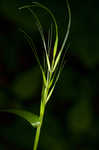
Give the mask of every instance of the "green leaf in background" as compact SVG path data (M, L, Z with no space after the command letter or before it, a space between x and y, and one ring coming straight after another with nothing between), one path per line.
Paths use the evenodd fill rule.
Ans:
M28 99L32 97L36 97L34 96L37 95L39 88L41 78L40 76L40 72L37 67L33 68L32 70L25 72L24 72L17 76L15 81L14 81L12 86L12 90L19 98L24 99Z
M23 118L27 121L34 127L38 127L40 124L40 120L39 116L36 115L25 110L17 109L3 109L5 110L0 110L2 112L6 112L11 113L17 115L18 115L18 116Z
M86 98L84 99L83 99L78 103L77 104L69 113L68 118L68 125L70 129L71 127L72 132L75 134L79 134L88 132L90 130L92 121L92 111L90 107L90 101Z

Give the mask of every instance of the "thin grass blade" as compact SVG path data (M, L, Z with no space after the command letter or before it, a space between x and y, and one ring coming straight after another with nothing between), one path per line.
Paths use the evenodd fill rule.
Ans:
M33 40L31 38L24 30L20 29L21 32L24 33L26 39L33 52L38 64L39 64L39 66L41 70L43 78L44 84L46 84L46 77L41 64L38 56L37 51L34 44Z
M59 72L56 79L54 84L48 95L46 102L46 104L49 100L53 92L55 87L60 75L60 72Z
M3 109L5 110L0 110L0 112L6 112L14 114L20 117L25 119L27 121L33 126L31 127L36 127L40 126L40 120L39 116L36 115L32 113L25 110L17 109Z
M67 29L67 32L64 39L62 46L58 55L55 61L54 68L53 66L53 71L54 71L60 59L62 53L65 45L68 38L69 32L70 32L71 20L71 13L68 1L67 0L67 5L69 16L69 21Z
M50 63L49 58L47 52L45 39L42 26L40 22L38 17L37 16L35 12L34 14L34 11L30 8L34 6L35 5L27 5L19 8L21 10L25 8L27 8L34 17L36 20L36 24L40 33L43 43L45 51L47 64L48 66L49 71L50 69Z
M48 56L50 56L50 52L52 43L52 32L53 34L52 27L52 23L48 33Z
M52 71L54 72L58 63L59 63L62 52L63 51L60 51L55 61L55 63Z
M60 64L59 70L55 81L53 86L49 93L47 98L46 103L48 102L53 92L57 82L64 67L64 62L65 56L67 51L65 51L65 53ZM52 79L49 84L49 89L52 85L56 74L55 72L54 75ZM69 44L68 46L67 50L69 48ZM57 71L57 70L56 69L56 71Z
M44 71L42 71L43 81L46 88L46 86L47 82Z
M47 51L45 39L42 26L39 20L39 19L34 11L30 8L28 8L28 9L35 19L36 20L36 24L41 36L43 43L45 51Z
M50 89L53 83L54 79L54 77L53 77L50 82L48 86L48 89Z
M32 2L35 6L45 9L50 15L52 17L55 27L56 33L56 37L53 51L53 58L54 60L56 55L58 44L58 27L56 21L56 20L53 14L48 8L41 4L37 2Z
M47 98L46 103L48 102L53 92L57 82L60 76L60 74L62 70L63 67L60 67L60 68L55 81L53 86L49 93Z
M36 59L38 64L39 64L40 68L42 68L39 58L37 52L35 45L33 41L29 35L22 29L18 29L24 34L24 36L32 50Z
M42 26L40 22L38 17L37 16L34 12L34 10L33 12L31 8L28 8L28 9L32 14L35 18L36 20L36 24L40 33L43 43L45 51L47 63L49 71L50 71L50 63L49 58L47 52L46 44L44 35Z
M69 16L69 20L66 34L62 45L60 51L63 51L65 45L67 41L69 35L71 23L71 14L70 7L68 1L69 0L66 0L67 3L67 7Z

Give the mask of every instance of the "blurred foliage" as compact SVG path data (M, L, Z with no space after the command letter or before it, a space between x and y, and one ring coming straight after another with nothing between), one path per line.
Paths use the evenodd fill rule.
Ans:
M34 94L34 96L37 95L40 83L41 76L40 72L37 68L33 68L33 72L32 70L22 73L17 77L16 78L12 86L12 91L20 98L27 99L33 97Z
M42 129L39 150L97 150L99 146L99 49L98 43L99 27L99 7L99 2L94 0L78 1L79 0L72 1L70 0L70 4L72 13L72 23L70 36L69 40L71 44L66 57L66 64L60 78L55 91L49 104L45 115L44 124ZM41 55L43 55L42 49L43 49L39 33L38 33L33 19L28 12L19 12L17 8L25 4L30 4L32 0L27 1L13 0L0 0L0 108L11 107L23 108L24 107L32 111L38 112L39 108L40 97L41 89L41 80L42 82L41 74L38 67L34 57L32 51L28 45L22 34L18 30L20 27L26 31L31 35L35 42L37 47L40 58L42 59ZM5 113L0 113L0 150L8 150L12 148L16 150L25 150L32 149L32 146L35 133L35 129L32 129L27 122L23 120L16 116ZM59 25L60 34L60 45L62 41L66 30L67 20L66 8L65 1L52 1L46 0L48 1L38 0L42 3L49 7L55 15L56 18ZM45 13L42 11L37 10L37 13L44 27L45 34L47 37L47 33L50 22Z

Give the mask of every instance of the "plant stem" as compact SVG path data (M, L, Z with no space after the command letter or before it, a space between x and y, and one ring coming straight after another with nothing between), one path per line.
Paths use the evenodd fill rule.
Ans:
M40 118L41 122L39 127L37 127L35 138L33 150L37 150L39 140L40 134L41 129L44 115L44 110L43 112L40 116ZM45 107L44 105L44 109L45 111Z
M40 122L41 120L40 126L37 127L35 138L33 150L37 150L39 140L40 134L41 129L44 115L45 105L43 105L43 109L42 113L40 112ZM41 110L40 111L42 110L42 101L41 104Z
M48 71L47 76L47 83L45 88L44 89L41 100L40 113L40 125L41 126L37 127L35 138L33 150L37 150L39 139L40 135L40 131L41 129L44 116L45 109L47 97L48 91L48 85L50 81L51 77L52 73L51 75ZM43 90L43 89L42 88L42 90Z
M37 128L36 133L34 144L33 150L37 150L37 148L39 140L40 132L41 126Z

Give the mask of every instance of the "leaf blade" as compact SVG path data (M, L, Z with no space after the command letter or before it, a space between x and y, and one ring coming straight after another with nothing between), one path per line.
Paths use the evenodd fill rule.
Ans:
M46 44L44 35L42 26L40 22L38 17L37 16L35 12L34 14L34 11L30 8L34 6L35 5L28 6L30 5L27 5L20 8L21 9L27 8L33 16L34 17L36 21L36 25L40 33L42 41L43 41L44 48L46 56L47 65L50 72L50 63L49 58L47 52ZM32 41L32 43L33 43L33 42ZM36 57L36 59L37 59L37 58Z
M6 112L14 114L22 118L23 118L33 126L31 127L38 127L40 124L40 118L36 115L32 113L25 110L19 109L2 109L4 110L0 110L0 112Z
M63 51L65 45L67 41L69 35L71 24L71 12L70 7L68 1L69 0L66 0L68 12L69 16L69 20L67 28L67 31L62 45L60 51Z
M53 69L53 73L60 59L62 53L65 45L67 41L69 35L71 23L71 14L70 7L68 1L69 0L65 1L67 2L67 7L69 16L69 20L66 34L62 45L60 49L60 51L57 57L56 58L55 63Z
M58 26L56 22L56 20L52 12L45 6L37 2L31 2L35 5L33 6L37 6L44 9L49 13L53 20L55 27L56 32L56 36L53 50L53 60L54 60L56 55L58 44Z
M60 57L61 57L62 52L61 50L56 58L54 66L52 71L54 72L59 61L60 61Z
M46 77L42 66L39 59L35 46L32 39L31 38L25 31L21 29L20 31L23 33L24 33L26 39L33 52L37 62L41 70L43 78L44 83L46 86Z
M47 50L46 45L45 39L42 26L38 17L37 16L35 12L34 14L34 11L30 8L28 8L28 9L35 19L36 21L36 25L40 33L43 43L45 51Z
M33 41L29 35L22 29L19 30L24 34L24 36L32 50L36 59L37 63L38 63L41 70L42 70L42 67L38 56L36 48Z

